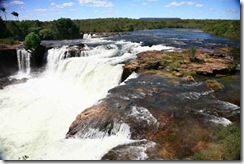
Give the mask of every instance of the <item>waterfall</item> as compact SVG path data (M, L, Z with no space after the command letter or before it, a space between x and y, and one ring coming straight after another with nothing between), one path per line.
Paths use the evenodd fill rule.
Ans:
M30 56L32 55L23 48L19 48L21 49L17 49L17 56L19 71L21 73L30 74L31 69L30 66Z
M71 123L74 121L77 115L87 108L97 103L106 96L108 90L120 84L123 70L123 63L136 57L136 53L142 51L141 43L136 43L121 41L107 43L103 39L98 46L86 44L86 48L78 51L78 57L71 56L69 51L77 47L67 46L49 49L47 53L47 64L44 72L37 77L30 78L26 83L15 85L11 85L0 91L0 118L1 120L0 129L3 129L0 134L0 152L4 159L9 160L18 160L27 157L32 160L43 159L57 159L55 160L66 159L72 160L79 159L99 159L110 150L119 145L134 142L130 137L130 127L126 124L122 122L116 123L112 135L108 136L103 132L96 129L92 129L84 134L84 138L64 139ZM17 55L19 68L21 72L30 73L30 54L23 49L17 49Z
M91 34L87 34L86 32L83 36L83 39L91 39L92 35L91 37Z

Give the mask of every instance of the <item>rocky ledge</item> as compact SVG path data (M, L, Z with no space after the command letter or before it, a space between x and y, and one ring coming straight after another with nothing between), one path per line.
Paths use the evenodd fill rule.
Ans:
M168 53L160 51L150 51L144 52L137 54L137 58L129 63L125 64L122 79L126 79L132 72L142 72L146 70L165 70L170 71L173 75L177 76L196 75L194 74L207 75L215 75L220 76L220 74L227 74L232 73L240 62L239 60L240 52L237 51L231 48L224 48L220 49L216 49L213 53L207 52L200 50L190 49L179 52L168 52Z
M142 73L138 78L126 81L126 85L121 85L110 90L106 98L102 100L97 104L87 109L77 116L76 120L72 123L65 138L98 138L102 138L106 136L112 136L117 134L116 128L118 125L127 124L130 128L130 133L129 138L135 140L134 143L119 145L111 150L103 156L102 160L135 160L140 159L144 160L173 159L199 159L198 154L202 153L204 159L222 159L227 148L215 140L216 128L220 125L227 125L240 119L240 107L217 98L215 92L209 90L206 84L201 82L187 82L179 78L168 75L163 76L158 74L146 73ZM227 90L223 90L222 94L230 95ZM214 155L210 157L206 155L213 151ZM229 158L234 159L239 157L233 156Z
M231 84L229 78L225 76L212 77L210 78L219 80L210 80L203 82L207 79L202 76L196 76L196 81L190 75L202 74L205 75L213 75L227 73L232 73L238 60L233 59L237 56L232 56L228 54L223 55L221 50L214 53L209 53L201 51L186 50L181 52L167 53L159 51L151 51L139 53L136 59L124 65L123 79L125 79L133 72L140 72L139 77L125 81L126 85L121 85L110 90L106 98L102 99L99 103L87 109L77 116L75 121L71 125L65 138L101 138L116 135L120 132L118 126L128 125L130 133L127 137L135 141L132 143L119 145L115 147L102 157L103 160L157 160L162 159L166 160L177 159L215 160L226 159L240 159L240 129L238 127L240 120L240 95L239 91L240 80L239 76L231 76ZM186 76L189 80L175 76Z

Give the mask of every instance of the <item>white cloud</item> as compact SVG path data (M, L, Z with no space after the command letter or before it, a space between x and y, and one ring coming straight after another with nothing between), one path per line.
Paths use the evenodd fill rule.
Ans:
M57 9L58 8L70 7L74 5L74 3L72 2L66 2L68 3L64 3L60 5L56 5Z
M149 2L157 2L159 0L146 0Z
M79 2L81 6L88 5L86 6L99 7L112 7L115 5L113 3L105 0L78 0L78 2Z
M53 2L50 4L53 6L55 6L55 3Z
M146 3L141 4L144 6L149 5Z
M46 9L38 8L40 9L35 9L35 11L40 12L44 12L48 10Z
M62 6L66 7L70 7L74 5L74 3L73 2L69 2L67 3L63 3Z
M12 1L8 4L13 5L21 5L25 3L23 1L15 0L13 1Z
M185 1L181 2L172 2L164 6L167 7L178 7L186 5L194 5L195 3L196 2L188 1Z
M204 6L203 4L196 4L195 7L200 8Z
M213 8L208 9L212 12L214 12L216 10Z

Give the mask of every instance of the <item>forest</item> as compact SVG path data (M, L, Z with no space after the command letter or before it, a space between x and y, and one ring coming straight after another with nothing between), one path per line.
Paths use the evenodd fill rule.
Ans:
M205 32L218 36L228 37L232 39L240 40L240 20L176 20L145 20L141 19L119 18L105 18L78 20L72 20L68 18L61 18L57 20L51 21L28 20L18 21L5 21L0 17L0 38L5 39L23 41L26 35L33 32L39 36L41 40L49 40L74 39L82 37L81 33L106 32L127 32L137 30L153 29L172 28L195 28L200 29Z

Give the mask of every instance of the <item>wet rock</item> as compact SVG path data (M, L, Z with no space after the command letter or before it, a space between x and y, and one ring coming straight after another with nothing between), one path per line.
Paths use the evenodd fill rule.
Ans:
M195 82L194 78L190 75L187 75L186 77L186 81L191 82Z
M140 141L130 144L121 145L116 147L111 150L105 155L102 158L102 160L148 160L149 158L149 157L146 152L154 150L155 143L153 142L143 141Z
M179 72L173 71L172 74L177 77L183 77L183 73L181 72Z
M122 77L122 81L123 81L129 77L133 72L138 70L139 69L139 65L138 61L133 61L131 62L130 62L123 66L124 67Z
M0 78L9 76L13 74L18 71L17 56L16 49L7 49L3 50L0 50Z
M148 51L144 52L137 54L137 59L134 60L130 62L125 64L124 66L124 70L122 78L122 81L126 79L131 73L135 71L139 72L145 70L150 69L162 69L162 67L160 68L160 64L161 58L163 54L161 51Z
M16 79L1 78L0 81L0 89L5 89L3 88L9 85L19 84L24 83L28 81L28 78Z
M213 140L212 135L213 129L216 125L224 123L234 116L239 117L238 112L240 108L234 105L223 103L215 99L215 98L204 83L199 83L195 85L182 86L189 84L183 80L178 84L172 82L172 78L160 75L147 73L143 73L136 79L132 79L127 81L126 85L119 86L110 90L108 95L97 104L87 109L77 116L76 120L72 123L66 136L66 138L76 137L81 138L88 137L92 138L116 135L114 128L118 125L127 124L130 132L129 138L135 140L135 144L120 145L109 151L102 159L107 160L123 160L142 159L141 153L145 153L144 159L191 159L192 155L198 150L206 148L200 144L200 142L207 143ZM96 129L100 132L99 134L91 133L91 129ZM181 80L178 78L173 78L174 81ZM147 145L150 143L155 143L150 146Z

